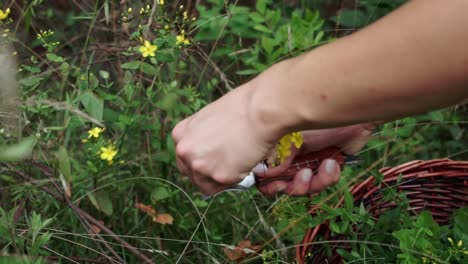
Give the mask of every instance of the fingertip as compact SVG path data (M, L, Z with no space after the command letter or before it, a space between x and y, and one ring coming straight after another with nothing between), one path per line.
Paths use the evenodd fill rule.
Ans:
M309 193L309 187L313 178L313 172L310 168L306 168L301 170L295 175L295 176L293 181L289 184L287 192L289 195L296 196L300 196L305 195Z
M336 160L331 159L327 159L322 162L319 168L318 172L314 177L311 182L309 192L319 192L325 189L330 186L335 184L339 181L340 175L341 170Z
M336 184L339 180L341 172L341 169L336 160L332 159L326 159L321 166L322 167L324 167L325 172L329 178L331 184ZM321 168L320 168L321 170L323 169Z

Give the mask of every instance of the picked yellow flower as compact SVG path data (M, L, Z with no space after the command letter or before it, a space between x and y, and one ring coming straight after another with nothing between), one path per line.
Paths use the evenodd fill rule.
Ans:
M100 152L100 158L103 160L107 160L105 161L111 162L117 154L118 152L115 148L115 147L111 145L107 147L101 147Z
M93 138L91 137L98 138L100 135L104 130L104 129L97 127L95 128L94 128L88 131L88 138Z
M0 20L5 20L9 15L11 11L10 8L7 8L4 12L1 8L0 11Z
M142 54L142 56L146 58L147 57L153 57L155 56L155 52L157 49L158 48L157 45L154 45L149 42L150 41L145 40L143 46L140 46L139 50Z
M182 45L180 44L189 45L190 43L190 41L183 35L177 35L176 38L176 45Z
M298 149L302 146L303 142L303 138L301 133L297 132L293 132L282 137L279 141L276 147L276 160L274 165L273 163L273 167L277 162L280 164L284 162L291 154L291 143L297 149Z

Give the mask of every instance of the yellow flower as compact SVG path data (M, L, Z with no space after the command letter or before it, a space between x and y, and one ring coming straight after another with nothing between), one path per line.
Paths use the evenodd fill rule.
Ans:
M145 40L144 42L144 46L140 46L139 50L142 54L143 57L149 57L147 56L154 57L155 55L155 51L156 51L158 47L156 45L152 45L149 41Z
M164 0L159 0L159 5L162 5L160 6L164 5Z
M0 9L0 20L5 20L9 15L11 11L10 8L8 8L4 11Z
M301 133L297 132L293 132L282 137L279 141L276 147L276 158L277 162L282 163L291 155L291 144L292 144L298 149L302 146L303 142L303 138Z
M190 43L190 42L183 34L181 35L177 35L176 38L176 45L184 44L185 45L189 45Z
M464 241L460 240L459 241L457 244L458 248L461 248L463 244L463 242Z
M292 142L297 149L298 149L302 146L303 142L303 138L301 134L298 132L293 132L291 135L291 140L290 138L291 144Z
M115 148L115 147L111 145L107 147L101 147L100 152L100 158L103 160L105 160L112 164L112 162L111 162L114 158L118 152Z
M93 138L91 137L98 138L100 135L104 130L104 129L97 127L95 128L94 128L88 131L88 135L89 134L88 138Z

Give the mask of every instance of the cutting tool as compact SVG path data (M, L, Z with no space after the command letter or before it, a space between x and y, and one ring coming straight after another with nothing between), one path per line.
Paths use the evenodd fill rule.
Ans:
M264 162L258 164L252 171L247 174L243 180L234 186L223 190L211 196L203 195L203 199L206 200L225 192L236 191L246 191L255 186L258 187L268 184L274 181L292 181L297 172L305 168L309 168L313 171L316 172L324 159L335 159L341 168L345 165L351 165L359 163L362 161L361 157L353 155L346 155L338 147L329 147L318 151L309 153L302 155L298 155L291 163L291 164L281 176L271 177L266 176L261 173L253 173L255 172L268 170L268 165Z

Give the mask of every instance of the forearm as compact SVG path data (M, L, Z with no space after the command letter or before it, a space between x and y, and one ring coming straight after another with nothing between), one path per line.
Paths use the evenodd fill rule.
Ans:
M275 122L277 126L273 128L277 134L293 130L325 128L378 120L388 120L420 113L454 104L468 97L467 83L468 79L468 32L467 28L468 18L465 13L468 8L468 1L460 0L447 1L433 0L413 0L405 6L374 24L354 34L314 50L299 57L279 63L254 80L252 86L255 86L252 103L257 109L258 117L267 123Z

